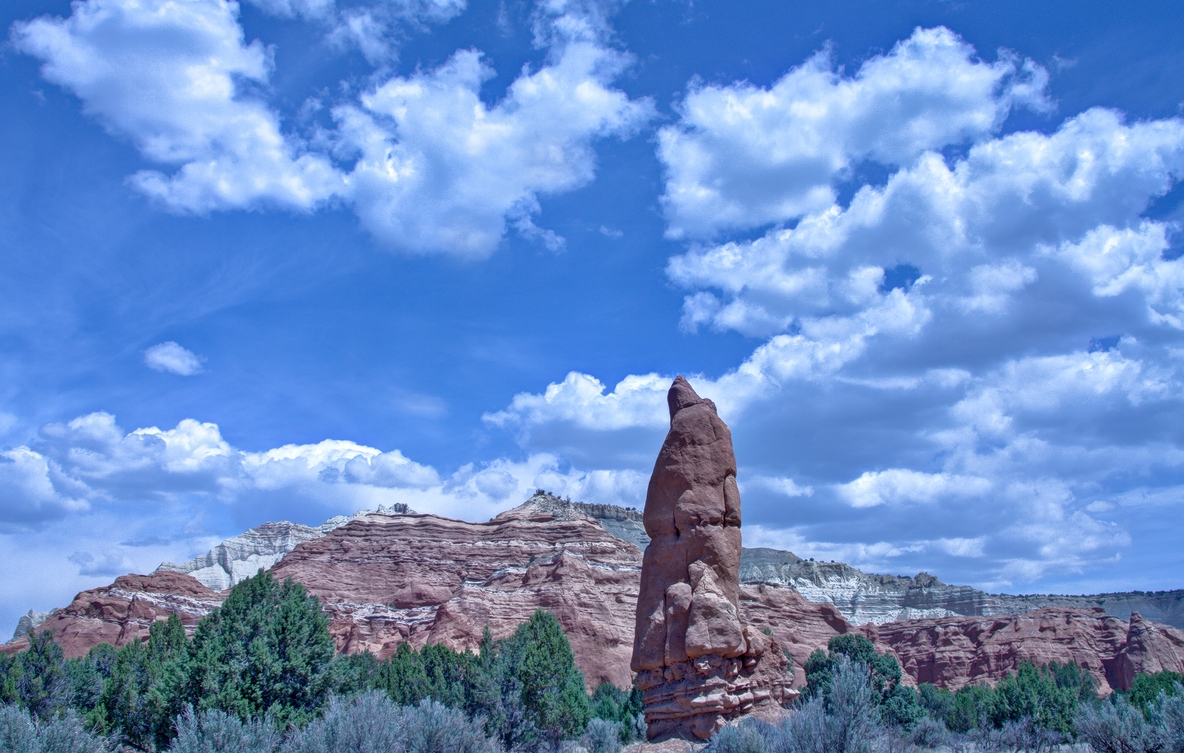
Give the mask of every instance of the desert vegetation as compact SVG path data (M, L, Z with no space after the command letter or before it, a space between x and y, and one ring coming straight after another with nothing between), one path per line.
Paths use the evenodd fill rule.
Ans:
M777 725L751 718L725 728L714 736L704 753L864 753L935 749L984 752L1017 751L1040 753L1068 744L1097 753L1184 753L1184 677L1170 672L1138 676L1131 691L1098 700L1090 673L1075 665L1052 663L1038 667L1028 662L993 686L973 684L954 693L925 684L915 689L901 683L902 672L895 658L877 653L869 639L851 634L832 637L827 650L813 652L806 664L807 686L795 709Z
M637 734L641 709L639 693L605 685L588 694L566 637L554 615L540 609L505 639L496 640L487 632L476 654L430 644L417 651L404 644L386 661L367 653L337 656L320 603L299 585L262 572L234 587L221 607L201 621L190 639L176 616L154 624L147 639L118 648L103 643L83 658L66 660L49 631L34 635L26 652L0 658L0 751L19 753L88 753L100 751L169 751L173 753L423 753L556 750L564 742L586 737L590 751L614 751Z

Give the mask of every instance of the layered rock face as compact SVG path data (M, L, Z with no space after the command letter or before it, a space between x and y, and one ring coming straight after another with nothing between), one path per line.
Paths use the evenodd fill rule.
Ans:
M672 426L660 451L649 485L643 519L650 542L644 552L631 666L644 699L649 739L706 739L727 720L763 707L775 707L797 695L789 689L793 679L776 639L745 625L740 613L739 573L741 552L740 499L735 477L736 465L730 433L711 401L701 399L681 375L667 393Z
M877 650L890 652L898 658L906 676L914 683L930 683L952 690L980 682L993 682L1012 672L1024 660L1040 665L1053 661L1078 664L1089 670L1103 694L1115 689L1129 690L1136 674L1164 671L1184 672L1184 633L1169 626L1149 623L1136 613L1127 621L1106 615L1100 608L1088 611L1050 607L1021 615L986 617L965 617L903 621L859 629L877 644Z
M539 607L559 616L590 689L604 680L626 688L632 681L631 663L642 556L635 546L606 532L601 514L620 526L618 535L637 539L639 512L577 503L538 494L522 506L481 525L415 514L368 513L294 548L272 572L302 582L323 600L340 651L371 650L386 657L405 639L415 646L437 641L456 649L476 649L486 623L497 638L507 635ZM945 617L854 628L836 605L806 601L793 589L776 582L739 584L739 621L759 641L767 630L792 657L797 687L806 681L801 669L810 653L841 633L861 631L901 660L907 682L928 682L954 689L973 682L992 682L1015 670L1020 661L1074 661L1090 669L1101 689L1129 688L1136 672L1184 671L1184 633L1137 616L1120 620L1096 610L1055 609L1010 617ZM122 576L109 586L81 592L68 607L54 611L35 631L51 629L69 657L80 656L103 641L118 645L145 638L152 623L176 612L189 631L225 597L187 575L163 570L149 576ZM23 650L28 644L23 636L1 647L6 652Z
M36 632L52 630L67 659L83 656L92 648L104 642L120 646L132 641L146 639L153 623L176 613L190 635L202 617L221 604L223 597L188 575L174 572L161 572L150 575L126 575L118 577L112 585L79 593L69 606L55 611L43 622L35 628ZM29 645L26 635L3 646L0 650L11 652L23 650Z
M189 574L214 591L223 591L256 574L259 569L269 570L300 543L322 536L371 511L361 511L349 516L335 516L316 528L286 521L269 522L224 541L206 553L179 565L169 562L161 563L156 572L170 571ZM384 514L406 514L412 512L405 504L396 504L389 507L380 507L378 512Z
M405 641L416 647L429 642L475 651L487 624L496 639L508 635L538 608L546 608L560 618L590 689L605 681L627 688L632 682L629 661L641 555L635 546L611 535L569 503L541 494L486 523L472 523L427 515L367 515L314 540L303 542L271 571L276 578L292 578L320 598L331 619L330 630L342 652L370 651L384 659Z
M966 616L993 616L1025 613L1048 607L1089 611L1098 608L1125 621L1136 611L1146 619L1184 629L1184 590L1153 592L1132 592L1089 595L1024 595L990 594L969 586L948 585L926 572L912 577L865 573L842 562L818 562L804 560L789 552L770 549L744 549L741 560L740 582L777 584L793 588L810 601L834 604L852 624L880 624L904 620Z

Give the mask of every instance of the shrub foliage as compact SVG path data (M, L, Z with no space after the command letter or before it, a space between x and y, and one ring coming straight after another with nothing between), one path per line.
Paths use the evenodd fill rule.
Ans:
M222 605L199 623L191 640L176 615L153 625L146 640L117 648L103 643L81 659L65 660L50 630L33 634L28 651L0 658L0 750L40 752L49 739L53 751L85 753L111 746L144 751L277 753L474 751L559 749L561 741L579 739L592 719L599 719L588 739L601 751L631 739L642 713L640 693L603 685L590 697L557 617L539 609L510 636L495 641L487 630L477 654L429 644L416 651L404 643L385 661L367 653L335 657L327 619L318 601L297 583L277 581L262 571L234 587ZM81 739L83 747L52 740Z

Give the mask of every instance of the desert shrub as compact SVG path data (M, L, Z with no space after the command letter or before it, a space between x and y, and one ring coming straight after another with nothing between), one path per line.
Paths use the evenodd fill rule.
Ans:
M29 648L5 660L0 666L5 675L0 680L0 700L18 704L30 712L35 718L47 719L60 709L68 705L70 700L69 687L65 676L62 649L53 639L53 630L46 630L29 634Z
M879 702L876 691L874 674L864 663L849 661L845 656L841 656L834 670L829 694L826 699L828 738L833 753L870 753L880 723Z
M758 724L745 720L739 723L726 725L713 735L703 753L768 753L765 738L762 734Z
M1066 740L1065 736L1060 732L1038 724L1029 718L1008 721L1001 728L999 739L1004 748L1025 751L1029 753L1050 753Z
M485 718L487 730L501 741L507 749L557 748L560 741L581 736L592 712L591 704L584 687L583 676L576 664L568 641L557 618L549 612L539 609L508 638L497 642L486 633L476 664L478 670L470 689L470 714Z
M403 746L407 753L495 753L500 747L485 735L480 723L465 716L463 712L450 708L430 699L424 699L417 708L404 708L402 723L404 737Z
M527 717L542 734L556 748L558 741L581 734L591 715L591 708L585 689L582 672L577 668L569 642L557 618L546 610L537 610L528 621L519 626L511 640L523 642L523 650L518 670L522 687L521 694Z
M1159 730L1165 753L1184 753L1184 685L1178 682L1173 684L1170 696L1167 690L1162 690L1155 703L1150 705L1147 715L1151 724Z
M334 696L323 716L311 722L303 729L292 732L284 748L284 753L385 753L389 751L396 753L403 751L403 710L382 692L370 691L351 696Z
M175 719L176 735L168 749L169 753L278 753L281 737L269 720L250 719L245 721L218 709L209 709L197 712L189 706Z
M997 683L991 695L988 714L994 726L1002 728L1009 722L1021 722L1026 719L1032 725L1067 735L1071 733L1078 704L1084 697L1093 697L1093 684L1089 674L1076 665L1052 663L1038 668L1030 662L1022 661L1017 671L1006 676Z
M124 743L138 749L165 748L175 732L174 719L184 709L179 698L187 656L187 642L183 626L174 614L167 620L154 623L145 642L134 641L118 649L103 645L95 648L71 671L75 678L75 705L87 714L88 722L96 728L110 733ZM98 697L89 709L79 701L79 695L92 691L95 677L102 677Z
M36 728L27 711L20 707L13 704L5 704L0 707L0 751L7 753L39 753L40 745Z
M276 582L270 574L261 570L258 574L235 585L222 605L200 621L188 650L187 674L181 699L199 710L220 709L243 720L269 715L279 724L302 724L316 715L328 697L330 676L327 669L335 649L328 631L328 621L317 599L292 580Z
M992 695L992 689L984 685L971 685L959 689L954 695L953 702L945 720L948 728L952 731L958 733L966 733L981 726L989 726Z
M919 748L932 749L945 745L951 736L944 723L940 719L929 716L925 716L916 723L911 730L910 741L913 745Z
M795 711L779 724L767 730L765 734L766 743L770 753L829 753L828 726L824 703L821 697L813 697L800 704Z
M367 650L359 653L336 655L330 662L328 669L328 683L334 695L349 695L377 688L381 664L375 655Z
M921 719L926 717L926 709L920 704L918 692L910 687L897 683L884 693L881 700L880 709L883 720L890 725L909 730Z
M480 723L466 717L461 711L449 708L431 699L425 699L414 707L396 705L382 692L370 691L352 696L332 698L324 715L308 724L304 729L293 731L283 749L283 753L495 753L500 748L485 736Z
M867 670L870 684L883 720L889 724L909 728L925 714L916 691L901 684L902 670L897 660L890 655L877 653L871 640L864 636L855 634L845 634L832 637L828 642L827 651L815 650L808 659L804 667L807 679L806 695L810 697L818 695L828 698L837 665L842 660L862 664Z
M1088 744L1095 753L1156 753L1164 748L1161 731L1147 721L1143 713L1117 693L1106 702L1081 705L1073 721L1078 739Z
M620 721L611 721L602 717L595 717L590 720L580 741L581 745L590 753L619 753L621 749L622 725Z
M46 720L37 721L24 709L10 704L0 706L0 751L7 753L104 753L108 748L104 739L88 731L77 714L70 710Z
M827 694L824 699L820 694L809 697L778 725L758 724L754 728L759 733L768 753L870 753L882 734L883 728L878 695L871 672L865 664L840 655L831 670L832 676L827 683Z
M918 701L928 714L935 719L945 721L953 709L954 703L954 694L945 689L939 688L929 683L923 683L918 686Z
M644 735L644 707L640 690L634 687L628 692L609 683L600 683L590 698L592 719L600 719L618 723L621 743L628 742L636 737ZM642 735L635 733L641 723Z
M389 659L378 665L370 686L383 690L399 705L416 705L425 698L430 698L451 708L465 708L469 702L467 690L476 667L475 658L471 653L455 651L441 644L428 644L417 652L404 642Z

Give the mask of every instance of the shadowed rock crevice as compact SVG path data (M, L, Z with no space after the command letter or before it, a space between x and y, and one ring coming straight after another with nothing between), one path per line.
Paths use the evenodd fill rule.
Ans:
M667 393L672 425L660 451L649 484L643 520L650 542L644 551L632 663L644 699L649 739L683 738L704 740L731 718L763 708L773 709L793 697L791 669L775 638L746 628L740 610L741 512L731 435L711 401L700 398L681 375Z

